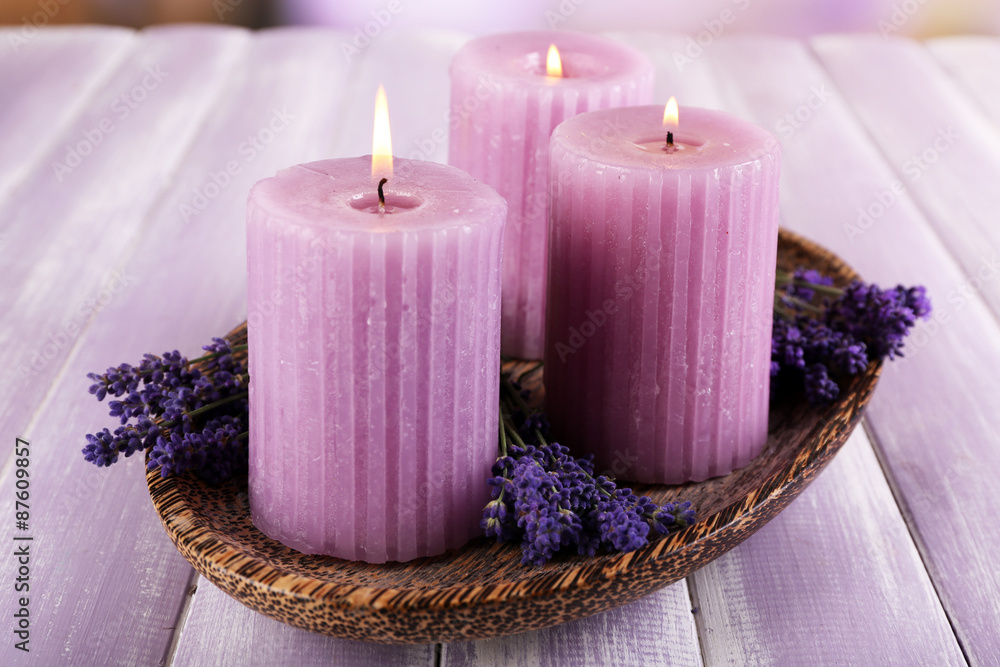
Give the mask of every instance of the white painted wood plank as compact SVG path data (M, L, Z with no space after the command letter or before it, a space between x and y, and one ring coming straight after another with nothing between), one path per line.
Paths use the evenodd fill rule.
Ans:
M0 209L0 230L5 236L0 248L0 265L11 279L0 282L0 309L5 318L0 330L0 365L10 373L10 381L0 385L0 422L11 432L22 431L90 318L110 301L138 288L133 275L122 271L121 258L142 232L147 215L225 83L248 33L231 29L171 28L151 30L138 36L134 51L64 131L33 173ZM89 146L79 164L67 156L67 143L78 152ZM52 163L68 164L69 172L53 170Z
M0 90L4 90L3 103L0 107L0 135L3 139L3 149L0 153L0 202L4 201L9 192L37 166L40 159L60 137L65 126L81 113L91 96L119 65L133 45L134 32L121 28L86 26L40 31L28 41L15 29L0 32Z
M1000 224L996 223L1000 202L1000 129L990 122L977 104L964 95L961 88L918 42L900 39L826 37L813 41L813 46L832 79L848 99L872 139L896 170L898 177L970 279L981 278L977 289L996 313L1000 315L1000 281L993 280L1000 271Z
M624 607L555 627L508 637L481 641L446 644L442 650L442 665L487 667L520 666L555 667L563 665L602 665L639 666L658 665L685 666L702 664L700 652L690 650L698 646L687 588L683 580Z
M1000 40L995 37L975 36L936 38L925 43L926 47L935 58L967 95L978 103L995 126L1000 127Z
M200 579L172 664L187 667L215 667L219 665L303 665L379 665L385 667L435 665L435 645L392 646L333 638L289 627L249 609L203 579Z
M961 656L914 545L893 502L886 482L863 433L850 445L801 498L751 540L694 576L694 596L701 609L697 617L706 663L794 664L807 657L822 663L878 664L881 659L899 660L901 656L935 655L961 661ZM678 68L670 55L683 49L683 38L664 38L650 44L660 52L656 84L678 95L679 103L726 109L744 116L777 133L783 116L808 102L810 84L800 74L803 53L782 42L747 40L719 40L706 49L703 56ZM783 224L809 234L815 227L796 203L805 201L824 210L837 191L826 192L828 177L814 145L798 150L803 137L793 134L784 141L782 188ZM877 546L885 546L892 558L886 559L865 542L877 535ZM895 654L889 649L908 642L907 650ZM838 153L828 156L836 164L844 159ZM820 650L803 652L803 642ZM845 168L843 177L849 179L855 171ZM870 147L866 157L878 159ZM849 557L824 557L847 552ZM887 644L885 636L901 638Z
M975 291L964 293L965 277L909 194L904 191L853 244L845 230L857 221L858 208L867 208L899 177L854 116L856 97L838 89L804 46L795 42L748 38L721 41L708 57L725 82L730 107L767 127L784 127L792 117L797 124L782 132L784 155L782 213L786 225L819 241L845 258L868 279L884 284L925 284L935 304L935 319L920 325L908 344L906 360L889 363L867 416L877 453L936 589L963 647L974 664L996 664L1000 659L995 629L1000 625L1000 574L994 557L1000 543L1000 531L995 520L1000 502L990 490L1000 470L1000 414L996 409L1000 395L1000 335L995 318ZM894 637L898 631L891 622L880 634ZM862 604L854 611L878 622ZM926 628L912 642L926 642ZM861 512L855 511L854 520L864 520ZM857 577L857 568L843 574ZM935 616L927 613L932 628Z

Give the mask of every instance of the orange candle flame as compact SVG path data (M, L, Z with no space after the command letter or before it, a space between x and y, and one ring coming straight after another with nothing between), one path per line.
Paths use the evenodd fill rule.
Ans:
M384 178L391 178L393 174L393 162L390 129L387 100L384 88L381 84L376 94L374 121L372 159L372 177L374 182Z
M546 67L547 75L551 77L562 77L563 75L561 60L557 47L553 44L551 44L548 50L546 61Z

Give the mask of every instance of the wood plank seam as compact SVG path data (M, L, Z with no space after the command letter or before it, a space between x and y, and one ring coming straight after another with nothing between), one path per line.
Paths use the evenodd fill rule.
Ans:
M970 664L969 653L957 630L954 618L948 608L937 580L933 575L927 556L927 546L922 539L913 520L913 514L909 509L909 505L894 476L890 471L874 425L865 417L862 421L861 426L864 430L880 468L898 508L921 563L940 606L965 661L966 665Z
M35 161L22 165L20 176L8 184L0 194L0 210L5 204L35 170L43 167L42 162L50 153L64 135L65 131L73 125L90 105L92 101L126 60L128 55L134 52L138 41L134 33L128 41L123 43L113 58L109 58L98 75L91 79L81 95L72 98L71 103L73 107L69 113L65 114L60 124L52 128L46 140L39 141L33 156L28 156Z
M934 222L936 217L923 198L909 194L910 189L903 185L911 202L918 211L926 226L938 240L941 247L952 260L960 274L969 279L973 278L957 248L950 244ZM980 124L988 128L1000 139L1000 129L995 128L984 107L970 96L966 88L956 82L938 58L921 42L921 47L942 76L948 79L954 95L964 101L970 112L977 116ZM852 104L846 102L846 107L856 124L868 139L870 144L882 157L884 162L900 182L904 182L901 168L886 151L877 137ZM836 78L826 61L815 47L815 41L806 40L805 45L810 54L834 87ZM975 297L983 302L1000 331L1000 310L994 304L992 300L983 296L982 290L976 289ZM893 38L899 41L912 41L904 38ZM844 102L849 98L841 92Z
M932 583L934 594L946 619L950 625L950 629L963 656L968 661L966 647L958 639L953 618L948 613L936 581L931 572L926 558L927 554L916 530L916 524L910 520L911 515L903 511L903 518L910 538L916 547L921 563ZM911 198L911 202L916 213L913 217L922 219L926 230L936 238L938 247L944 246L946 261L952 261L952 270L963 278L966 274L956 256L948 250L940 235L930 221L926 210ZM883 162L888 161L888 157L867 127L861 120L858 113L845 96L841 95L844 101L843 107L848 114L855 119L855 125L866 137L870 146L882 156ZM898 507L901 495L896 486L896 480L888 474L884 450L881 445L873 442L872 446L883 472L896 500ZM811 58L827 77L829 83L834 80L828 68L811 44L807 45ZM975 297L991 316L992 321L996 322L996 315L978 292ZM868 429L877 429L879 421L873 416L868 423ZM898 169L893 167L887 170L894 175L898 173Z
M43 409L63 379L76 355L86 339L92 324L100 312L95 310L90 314L70 348L48 388L27 423L23 433L31 433L37 421L43 414ZM130 265L145 236L150 230L153 218L158 214L163 200L171 192L168 185L160 189L158 196L152 201L144 213L142 221L137 227L129 243L123 250L113 268L117 271L124 271ZM203 114L199 120L199 129L191 133L188 145L165 178L166 183L171 183L175 175L186 163L186 158L195 145L201 131L222 105L207 105L217 111ZM240 64L239 55L245 55L249 49L250 41L248 40L239 47L243 54L232 55L229 67L231 73L235 73ZM235 77L227 77L227 84L218 88L215 96L216 100L222 99L224 93L229 91ZM13 455L11 451L0 471L0 475L4 475Z
M705 647L704 638L707 633L707 629L704 625L700 611L701 606L696 583L695 575L693 574L688 576L685 580L687 584L691 613L693 615L698 643L699 653L699 658L702 665L706 664L708 654Z
M766 127L768 120L777 120L788 111L794 111L797 104L804 101L798 95L804 94L807 85L824 83L829 87L829 82L820 82L804 63L805 59L793 59L796 63L787 65L790 77L783 89L776 84L765 86L763 90L752 87L752 83L743 85L747 91L741 95L737 93L725 96L731 110L741 109L745 112L749 109L756 109L755 116L759 122L763 121ZM730 70L737 62L753 62L745 67L735 69L743 79L737 79L744 81L750 73L775 59L787 59L792 49L784 47L778 39L765 42L761 40L757 42L739 42L740 49L733 48L731 45L723 46L721 41L718 49L712 55L712 67L723 72ZM795 160L809 160L815 158L804 151L804 146L815 146L815 140L809 137L826 137L831 126L830 122L820 121L816 132L803 131L801 136L796 135L796 139L806 139L806 144L799 141L791 142L789 146L789 163L795 163ZM866 150L851 156L850 163L861 164L862 158L873 167L878 161L878 152L871 150L870 139L862 135L858 138L851 127L849 144L854 145L856 139L861 139L856 143L860 149L861 141L868 145ZM896 522L900 533L899 544L901 551L912 549L910 553L915 574L924 566L916 561L917 555L916 546L910 534L910 528L904 523L898 521L898 517ZM786 209L785 222L798 223L793 228L803 231L809 227L814 234L818 229L819 222L815 222L810 226L807 219L796 219L788 220L789 216ZM939 606L939 595L924 585L927 602L935 608ZM945 618L942 613L939 622L942 637L949 643L954 641L952 631L944 628ZM834 119L840 114L840 103L831 104L831 110L816 114L818 119L828 112L834 113ZM748 606L753 609L767 607L767 602L751 601ZM834 220L821 216L819 219L832 226L827 229L833 230ZM880 469L876 472L875 461L871 461L873 476L885 474ZM960 654L957 644L952 644L956 663ZM867 168L865 174L877 177L877 172ZM809 209L799 205L800 214ZM709 645L711 647L720 640L717 635L715 641ZM798 178L798 185L803 187L802 178ZM903 549L904 541L910 549ZM892 494L886 493L890 502ZM882 489L888 493L888 485ZM815 62L815 58L809 57L810 61ZM831 120L831 116L826 116L826 120ZM843 155L837 156L843 161ZM705 597L703 591L699 597ZM705 580L700 580L704 587ZM750 47L747 51L742 48ZM855 461L860 457L854 456ZM778 72L785 71L778 68ZM953 259L949 257L945 262ZM755 102L750 104L747 100ZM734 567L734 572L739 569ZM772 72L772 77L776 74ZM705 639L703 634L701 639Z
M878 436L877 419L873 421L866 416L862 423L878 462L903 519L931 585L966 664L970 664L969 650L958 631L953 611L949 608L937 577L933 573L929 560L929 548L921 535L913 512L894 475L890 472L885 453ZM970 277L961 259L943 237L937 227L929 221L932 214L921 199L911 196L910 200L926 227L937 239L940 247L952 262L956 271L966 278ZM874 149L878 151L884 162L897 177L903 175L851 103L846 102L845 106ZM982 117L984 124L991 124L985 108L970 96L966 88L955 83L955 94L964 98ZM834 75L811 41L807 41L806 46L811 56L830 81L834 82ZM971 300L978 300L1000 330L1000 314L977 289ZM949 75L943 64L933 53L929 53L931 59L944 74Z
M893 175L900 176L898 166L894 164L881 146L877 138L864 122L854 107L848 101L846 96L840 91L841 96L845 102L845 108L849 113L857 129L867 137L869 145L878 152L884 164ZM910 201L919 212L921 220L928 231L937 239L939 244L948 255L958 272L965 276L965 271L959 257L951 250L936 227L930 220L930 214L917 198L910 196ZM821 69L832 86L836 86L834 77L828 66L816 49L811 41L806 41L805 46L817 67ZM993 312L986 301L977 295L981 299L989 311ZM996 321L1000 330L1000 320Z
M191 575L187 582L187 591L182 600L176 615L170 642L168 644L160 664L168 667L173 664L177 649L180 643L182 629L186 623L189 612L201 578L197 571L191 568Z

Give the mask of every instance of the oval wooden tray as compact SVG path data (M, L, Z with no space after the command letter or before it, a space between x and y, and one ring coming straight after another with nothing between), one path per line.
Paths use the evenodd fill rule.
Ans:
M157 468L146 473L151 499L172 541L197 570L225 592L255 610L290 625L333 636L386 643L450 642L513 634L558 624L626 604L684 577L741 543L790 503L838 451L860 419L877 382L881 364L873 364L847 386L836 403L821 409L791 401L771 407L768 448L747 467L724 477L680 486L633 485L637 492L650 494L657 502L678 498L691 500L698 512L698 523L673 534L656 538L648 546L633 553L561 558L541 568L520 565L520 548L478 538L456 552L410 562L375 565L295 552L257 532L250 519L245 476L213 489L191 476L162 479ZM858 276L849 267L825 249L783 230L779 239L778 266L787 270L803 265L819 269L843 284ZM529 375L525 382L541 398L541 373ZM232 332L245 337L245 327Z

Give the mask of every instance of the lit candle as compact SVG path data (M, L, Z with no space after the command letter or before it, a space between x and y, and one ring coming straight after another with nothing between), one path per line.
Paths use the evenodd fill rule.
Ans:
M770 342L778 223L779 144L765 130L724 112L682 107L679 120L661 107L637 107L593 112L565 121L552 134L551 159L552 190L548 324L545 363L547 410L556 434L596 457L597 470L628 480L671 484L723 475L746 464L763 449L767 438Z
M470 41L454 56L451 66L451 127L448 162L492 185L507 199L510 209L505 238L503 277L502 348L505 355L524 358L540 358L543 351L547 251L548 143L552 129L565 119L585 111L648 103L652 98L653 67L644 55L622 44L599 36L576 33L539 31L488 36Z
M296 550L370 562L404 561L456 548L480 533L481 509L489 497L486 480L496 452L499 354L500 267L506 204L492 188L450 166L391 158L386 119L375 122L386 130L384 141L376 138L376 156L322 161L292 167L256 184L249 195L247 228L250 401L250 507L255 526L268 536Z

